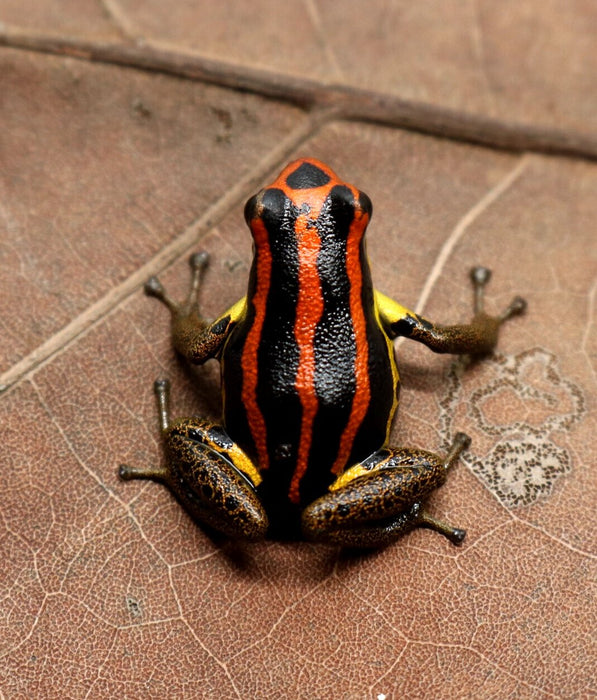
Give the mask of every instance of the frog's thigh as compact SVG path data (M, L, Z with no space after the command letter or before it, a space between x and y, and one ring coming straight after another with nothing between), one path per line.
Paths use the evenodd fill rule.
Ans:
M376 547L388 544L417 526L431 527L458 544L464 539L464 531L436 520L423 510L422 503L430 493L444 483L447 471L467 444L466 436L459 434L447 457L443 458L430 452L405 448L389 448L380 450L362 464L348 470L346 479L340 478L328 493L305 508L302 518L303 532L309 539L357 547ZM356 474L351 481L350 473Z
M221 428L201 419L187 419L173 424L166 432L166 447L168 458L168 478L164 480L183 504L192 517L230 537L254 540L265 536L268 526L268 518L252 483L241 469L246 468L247 457L228 437ZM246 462L238 468L232 462L243 458Z

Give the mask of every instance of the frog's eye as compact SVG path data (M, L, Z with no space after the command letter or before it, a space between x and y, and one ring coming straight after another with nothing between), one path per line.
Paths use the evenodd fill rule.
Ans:
M263 221L265 225L274 231L281 226L287 214L287 210L290 206L290 202L282 190L275 188L269 188L262 191L260 199L257 206L259 207L258 215Z
M371 218L372 212L372 203L368 195L361 191L359 191L359 203L361 210L363 214L367 214L369 218Z
M354 217L356 205L352 190L344 185L337 185L332 190L330 194L330 214L339 226L343 225L347 228Z
M247 200L244 210L245 221L249 224L257 215L257 210L259 195L261 193L258 193Z

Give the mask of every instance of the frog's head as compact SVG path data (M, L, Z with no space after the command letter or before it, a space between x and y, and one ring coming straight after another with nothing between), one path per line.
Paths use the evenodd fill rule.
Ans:
M360 246L372 212L372 205L368 196L353 186L343 181L326 164L314 159L299 159L287 165L274 182L249 199L245 207L245 218L252 232L257 251L284 249L287 255L294 250L296 254L299 250L308 256L309 250L314 260L321 249L348 245L348 240Z

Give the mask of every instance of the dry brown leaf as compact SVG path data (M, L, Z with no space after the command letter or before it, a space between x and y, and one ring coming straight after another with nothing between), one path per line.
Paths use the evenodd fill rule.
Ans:
M7 698L109 697L576 698L596 695L594 666L596 614L595 335L597 168L592 161L498 151L374 124L321 119L291 104L179 77L40 52L0 49L0 218L2 382L11 385L0 399L3 442L0 478L0 695ZM212 317L243 294L252 250L241 212L245 197L294 155L315 155L370 195L375 205L368 246L377 288L440 323L467 319L472 304L466 270L479 262L494 269L487 303L497 312L517 293L529 301L529 314L506 325L496 356L467 370L406 341L397 344L404 387L393 442L440 450L458 429L473 435L472 449L431 502L432 511L469 530L464 546L455 548L430 531L416 531L383 551L357 556L310 544L269 542L247 546L211 539L188 518L165 489L152 483L118 481L118 463L151 464L161 459L152 384L157 375L171 377L174 413L219 416L218 372L213 363L191 374L177 361L169 344L167 312L139 290L143 279L158 271L174 297L187 289L187 252L202 247L213 255L202 298L206 314ZM584 132L596 138L595 54L587 38L596 19L592 2L538 5L526 13L515 3L501 17L491 5L375 3L364 17L359 5L308 2L292 7L292 23L260 1L247 13L225 2L208 15L193 3L179 3L172 12L159 3L105 0L102 4L72 3L60 16L46 3L0 3L0 20L29 33L53 31L59 37L119 43L142 36L141 55L163 42L182 56L191 49L219 59L313 79L363 87L499 119Z

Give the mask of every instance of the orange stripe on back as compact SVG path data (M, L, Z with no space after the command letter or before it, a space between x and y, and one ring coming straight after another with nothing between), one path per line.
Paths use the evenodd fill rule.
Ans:
M324 307L321 285L316 263L320 245L318 230L310 224L311 213L297 217L295 229L298 241L299 261L299 293L297 305L295 328L295 336L299 349L299 365L295 385L302 407L301 427L297 460L289 491L289 500L294 503L299 503L300 499L299 489L301 480L307 470L312 441L313 424L318 407L318 400L315 390L315 365L314 338L317 325L322 315Z
M370 402L369 355L367 336L366 320L361 297L362 289L362 269L360 257L360 246L363 234L368 222L368 215L355 212L355 218L351 224L347 241L346 265L347 273L350 283L350 306L356 350L355 365L355 376L356 386L350 416L342 435L339 446L338 455L332 467L332 473L336 475L342 472L348 461L357 432L367 412Z
M262 220L258 219L251 220L251 226L256 245L256 277L257 283L254 295L248 302L253 304L255 312L253 323L247 335L242 354L241 362L243 378L242 393L242 400L245 408L250 431L256 447L260 469L267 469L269 465L269 457L267 447L267 431L265 421L257 401L257 390L259 378L258 365L258 352L266 311L267 300L270 286L272 260L267 231Z
M291 480L288 497L290 501L296 504L300 503L300 483L307 470L312 443L313 426L319 403L315 388L315 358L314 341L316 329L324 310L324 302L317 264L317 259L321 244L318 231L313 224L320 215L321 209L333 187L340 183L338 177L328 166L314 159L300 159L289 164L270 187L281 189L296 208L300 211L307 205L306 210L298 216L295 225L299 255L299 291L294 332L299 350L299 365L295 382L295 386L302 408L301 426L296 466ZM287 179L301 163L310 163L324 172L330 179L324 186L305 189L294 189L288 185Z

